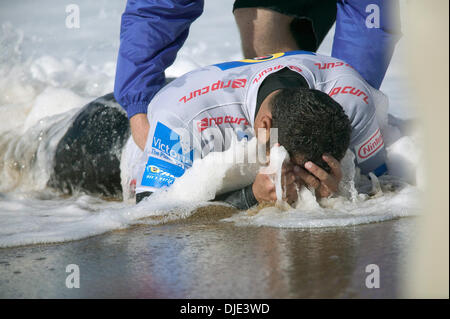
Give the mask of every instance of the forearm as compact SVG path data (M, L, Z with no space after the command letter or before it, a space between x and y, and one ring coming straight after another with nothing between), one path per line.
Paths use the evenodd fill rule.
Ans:
M401 36L399 4L398 0L353 0L347 1L339 0L337 3L337 13L335 31L332 52L332 56L344 60L355 68L371 86L378 89L381 85L393 54L395 46ZM378 26L374 25L374 22L370 20L370 15L374 16L374 20L378 20ZM376 19L374 8L378 10ZM375 47L373 43L377 44Z
M131 132L133 139L136 144L141 150L145 149L146 142L150 126L147 118L147 114L139 113L140 114L136 114L130 118L130 124Z
M220 201L225 202L240 210L247 210L258 203L253 193L252 184L241 189L222 194L216 197L213 201Z
M166 1L144 0L137 1L129 0L122 18L120 37L120 46L118 55L114 94L117 101L127 112L129 118L139 113L146 113L149 102L164 84L164 70L173 63L179 50L187 38L190 24L203 12L203 0L180 1Z

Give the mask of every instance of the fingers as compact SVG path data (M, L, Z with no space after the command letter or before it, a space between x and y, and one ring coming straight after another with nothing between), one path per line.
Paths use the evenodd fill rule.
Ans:
M317 189L320 187L320 181L312 175L302 168L298 166L295 166L294 171L297 176L305 183L310 187Z
M277 199L276 191L276 187L274 183L272 183L272 182L268 175L266 175L267 179L265 182L264 186L265 190L264 191L266 195L265 197L265 201L276 201Z
M261 173L256 176L256 177L252 187L253 192L256 199L260 202L273 202L277 200L276 189L276 185L272 181L269 175ZM297 200L296 181L296 177L292 170L292 166L284 168L284 173L282 176L282 185L284 192L285 200L289 203L295 202Z
M269 199L268 202L273 202L277 201L277 196L275 190L274 191L270 193Z
M283 175L282 176L282 184L284 185L288 185L292 184L296 181L296 177L293 171L289 171L289 172Z
M332 156L328 154L324 154L322 157L325 162L330 166L332 173L335 177L336 179L341 180L342 176L342 172L340 162L337 160Z
M303 168L292 163L285 163L282 168L282 182L284 193L284 200L291 204L298 199L297 187L300 187L305 184L309 187L315 189L317 197L327 197L338 191L338 183L342 177L342 173L340 163L332 156L328 154L323 154L323 160L331 167L331 173L329 173L311 161L308 161ZM264 201L268 201L272 202L277 200L276 192L276 188L269 175L261 174L258 175L253 186L255 196L259 202Z
M329 178L329 174L323 169L317 165L310 161L309 161L305 163L305 168L311 173L315 176L321 181L325 181Z
M321 197L327 197L338 191L338 183L334 176L328 173L324 170L315 164L311 162L307 162L304 167L308 169L308 171L298 166L294 167L294 172L300 179L302 181L311 188L316 189L316 196Z
M289 172L292 172L294 167L292 163L288 162L289 163L284 163L282 166L282 174L285 174Z
M338 188L338 181L335 177L335 176L330 174L322 168L318 166L312 162L308 162L305 164L305 168L320 180L321 188L320 186L319 192L323 196L329 196L333 193L337 192Z
M326 172L326 171L315 164L311 162L307 162L305 165L305 168L320 180L320 188L318 188L320 197L326 197L332 194L333 193L337 192L338 188L338 182L336 178L332 175Z
M286 193L283 199L284 200L290 204L294 203L298 198L297 187L296 189L295 184L292 184L288 186L286 190Z
M298 197L296 183L295 183L297 179L293 171L290 171L284 176L283 183L282 183L284 191L284 195L283 200L284 200L290 204L291 204L296 201Z
M252 186L252 189L255 197L260 203L263 202L267 202L276 201L277 197L276 196L276 191L275 186L271 180L269 175L260 173L256 177L254 182Z

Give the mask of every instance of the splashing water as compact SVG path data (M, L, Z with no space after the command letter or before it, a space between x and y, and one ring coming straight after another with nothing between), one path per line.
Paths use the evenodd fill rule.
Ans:
M283 206L278 204L268 207L263 207L256 213L242 212L224 220L242 226L265 226L291 228L307 228L338 227L383 221L401 217L417 215L421 204L418 199L420 192L417 187L409 185L400 178L392 176L383 176L378 178L372 174L371 179L360 175L354 163L354 155L349 149L341 162L343 174L343 178L339 185L339 193L335 196L317 200L313 191L303 186L298 192L298 200L290 207L285 202ZM280 179L276 179L278 190L281 187ZM283 154L283 149L278 152Z
M34 193L12 192L3 195L1 217L0 246L10 246L46 242L57 242L78 239L138 224L159 224L188 218L200 207L207 205L219 193L250 184L261 168L259 164L243 165L229 161L230 153L238 152L243 153L256 152L256 140L236 142L236 147L222 153L212 153L200 160L169 188L162 191L136 205L129 201L121 202L110 202L80 194L69 198L62 198L45 188ZM281 166L286 158L285 150L280 147L271 158L273 166L278 168L273 172L278 191L279 200L276 206L262 208L257 214L252 216L246 212L237 213L224 221L233 222L237 225L247 225L297 228L343 226L380 221L414 214L418 206L416 199L418 190L394 177L380 178L380 186L383 192L375 195L358 193L357 189L371 189L371 181L357 176L353 161L353 154L349 151L342 162L344 177L341 183L339 196L325 199L317 202L313 193L303 186L299 193L299 200L291 207L281 200ZM127 176L126 166L121 175Z
M117 18L116 24L105 27L97 38L101 46L95 47L88 40L93 29L78 29L76 46L71 47L68 39L65 44L46 48L42 45L42 39L5 23L0 28L0 115L2 121L0 128L0 247L75 240L138 224L158 224L190 218L199 207L207 205L216 194L250 184L261 167L255 163L251 165L235 164L224 159L231 153L213 153L199 161L168 189L135 206L129 194L129 181L137 168L130 160L130 153L122 152L121 175L125 201L121 202L108 201L83 194L66 197L47 187L47 181L52 170L54 149L75 113L86 103L113 90L116 54L118 46L119 14L123 9L121 4L116 13L103 12ZM348 152L342 163L344 177L339 187L339 195L317 201L313 193L304 187L299 190L299 200L291 207L282 201L281 166L286 159L282 147L271 153L271 163L275 163L274 181L277 186L277 206L262 208L254 215L241 211L222 221L242 225L300 228L311 227L336 227L381 221L416 214L420 208L418 202L420 188L412 186L415 173L420 169L420 156L417 139L409 135L398 139L393 130L385 130L388 155L388 166L394 176L385 176L378 179L379 186L374 193L371 179L360 175L354 164L352 153ZM240 47L231 45L238 42L238 34L224 40L211 36L207 43L224 50L210 50L198 34L194 25L191 34L195 37L183 47L176 62L167 75L181 75L196 66L240 58ZM253 138L248 144L242 141L236 144L236 153L250 154L257 143ZM83 47L101 57L90 65L84 57L90 56ZM380 111L380 118L387 127L387 107ZM218 28L228 31L233 21L224 21ZM49 26L51 33L56 29L66 36L71 31ZM408 183L403 181L404 172L397 172L408 167ZM211 21L199 20L200 25L211 25ZM105 55L111 58L104 59L104 48L111 48ZM205 14L199 19L209 19ZM110 43L103 42L110 36ZM425 187L420 179L417 184ZM393 83L388 77L385 83ZM42 52L32 51L39 47Z

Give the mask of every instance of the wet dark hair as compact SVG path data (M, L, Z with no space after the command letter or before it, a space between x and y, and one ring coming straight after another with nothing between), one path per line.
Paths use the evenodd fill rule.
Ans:
M328 153L338 160L343 158L349 145L351 130L350 122L342 107L335 101L325 93L307 88L291 88L282 90L274 96L271 104L273 121L272 128L278 128L278 141L289 153L291 157L298 155L302 155L305 159L304 163L311 161L329 172L331 171L328 165L322 158L323 153Z

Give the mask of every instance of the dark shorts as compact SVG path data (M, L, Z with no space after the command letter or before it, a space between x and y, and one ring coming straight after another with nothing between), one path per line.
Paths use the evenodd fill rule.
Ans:
M291 25L291 31L300 49L315 52L334 23L336 19L336 10L337 12L336 0L236 0L233 7L233 11L240 8L253 8L258 7L272 10L295 18Z

